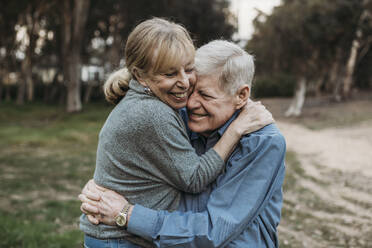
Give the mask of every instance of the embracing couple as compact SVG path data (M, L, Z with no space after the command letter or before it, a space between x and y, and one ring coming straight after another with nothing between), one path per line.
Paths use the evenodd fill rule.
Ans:
M140 23L129 35L125 49L125 68L113 73L105 83L104 89L107 100L116 104L100 132L94 178L87 183L79 197L82 202L81 209L84 213L80 219L80 228L85 234L84 243L86 247L278 247L277 228L280 220L283 197L282 190L284 175L285 141L275 124L270 113L259 103L252 102L249 98L254 71L253 57L233 43L222 40L213 41L196 50L188 33L181 25L159 18L154 18Z

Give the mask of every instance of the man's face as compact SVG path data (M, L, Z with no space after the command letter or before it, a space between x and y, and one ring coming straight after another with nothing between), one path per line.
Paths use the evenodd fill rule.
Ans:
M224 92L220 87L218 83L218 77L213 75L208 76L202 76L198 77L194 90L190 96L187 103L188 115L189 118L188 123L189 128L194 132L200 133L205 136L209 136L212 132L220 127L229 120L236 110L235 97Z

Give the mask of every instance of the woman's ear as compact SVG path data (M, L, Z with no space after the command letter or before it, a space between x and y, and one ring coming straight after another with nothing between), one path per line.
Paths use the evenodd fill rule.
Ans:
M139 72L137 68L133 68L131 74L132 72L132 74L137 81L142 85L146 87L147 87L147 85L143 76Z
M242 108L247 102L249 98L250 94L250 90L249 86L245 84L245 85L240 86L235 95L236 100L236 104L235 108L238 109Z

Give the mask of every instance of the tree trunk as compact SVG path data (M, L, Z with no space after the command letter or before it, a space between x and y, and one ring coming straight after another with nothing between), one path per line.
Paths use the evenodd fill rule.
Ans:
M35 10L34 14L31 7L29 7L27 12L26 13L26 19L27 31L29 38L29 44L26 51L26 58L28 61L29 66L25 67L23 73L26 84L27 100L29 101L33 101L34 95L34 83L32 77L32 72L33 60L34 52L36 45L37 38L36 33L36 22L38 22L39 15L39 11Z
M322 88L324 84L325 80L325 77L324 76L320 77L320 78L316 80L315 85L315 95L316 97L320 97L322 94Z
M23 105L25 101L26 90L26 86L27 82L26 80L27 76L25 72L26 72L31 65L31 61L30 61L29 57L26 56L22 62L21 67L21 72L22 70L21 76L17 79L19 80L18 83L19 83L17 93L17 97L16 104L19 105Z
M27 35L29 39L29 43L26 49L24 61L27 66L22 66L22 76L25 83L25 93L28 101L33 101L34 97L34 84L32 76L32 71L34 51L36 46L37 36L37 24L39 20L41 8L40 6L34 6L30 3L27 8L25 13L20 13L22 22L27 28Z
M4 83L0 82L0 102L2 102L3 96L3 84Z
M118 31L115 31L115 32L113 35L113 42L107 54L109 55L108 59L110 62L111 70L114 70L118 68L119 67L121 58L122 58L121 53L121 42L122 40ZM118 30L118 28L116 29Z
M26 85L25 81L21 80L19 83L18 89L17 91L17 95L16 104L19 105L23 105L24 103L25 94L26 90Z
M4 82L5 92L5 102L7 102L11 101L10 83L9 72L6 72L6 74L4 78L5 84ZM9 69L8 67L7 69Z
M5 100L6 102L10 102L11 100L11 98L10 85L7 85L5 89Z
M346 65L345 72L345 76L343 82L342 95L344 99L350 98L350 95L353 82L353 76L355 69L356 64L358 55L358 51L361 45L361 43L363 36L363 31L362 27L364 22L370 15L370 11L368 7L367 6L369 2L369 0L364 0L363 3L364 8L359 18L358 25L355 32L355 36L350 49L350 54Z
M63 10L64 22L63 33L64 37L62 51L64 63L63 61L64 78L67 89L67 101L66 108L67 112L76 112L81 111L82 107L81 100L81 84L80 80L81 72L81 50L84 33L84 28L87 20L90 0L75 0L73 3L74 6L70 6L70 1L63 1Z
M0 68L0 103L3 99L4 85L4 81L6 72L4 68ZM2 62L4 61L0 61L1 62Z
M350 55L346 66L345 75L343 82L342 96L346 99L350 97L350 91L352 86L353 80L353 74L354 72L357 59L358 50L360 46L360 40L362 32L363 31L359 30L357 32L357 37L353 40L352 45L350 51Z
M71 58L70 63L68 66L69 80L69 82L67 86L67 112L76 112L81 111L82 107L81 98L81 87L80 74L81 68L80 55L78 54L71 54Z
M49 102L49 98L48 97L50 93L49 94L50 90L50 87L52 87L48 84L44 84L43 87L43 101L44 103L48 103Z
M342 69L341 71L342 65L342 48L341 50L339 46L336 50L336 54L334 59L331 65L330 66L328 82L326 84L326 91L332 94L332 99L336 101L340 101L341 99L341 94L340 90L342 83L341 77L342 73Z
M92 93L93 89L93 85L89 83L88 83L86 87L85 93L84 96L84 102L85 104L89 103Z
M306 90L306 79L303 77L301 77L297 84L295 95L293 99L291 104L285 114L285 116L289 117L292 116L297 116L301 115L302 111L302 108L305 100Z
M26 69L25 67L24 75L26 86L27 97L27 101L32 102L34 98L34 83L32 77L32 65L31 61L28 63L29 65ZM32 58L26 58L28 59L32 60L30 59Z

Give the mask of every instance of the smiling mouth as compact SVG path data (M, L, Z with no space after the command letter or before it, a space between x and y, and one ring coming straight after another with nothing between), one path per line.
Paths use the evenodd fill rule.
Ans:
M182 92L184 93L169 93L171 94L178 98L184 98L188 96L187 92Z
M189 115L192 119L193 117L196 118L201 118L206 116L209 114L202 114L194 113L190 113Z

